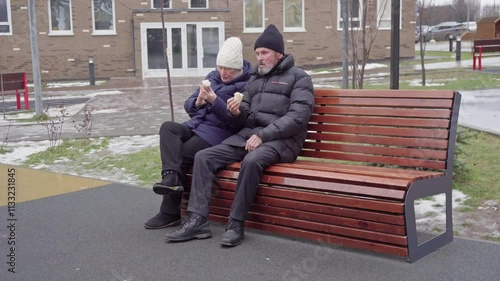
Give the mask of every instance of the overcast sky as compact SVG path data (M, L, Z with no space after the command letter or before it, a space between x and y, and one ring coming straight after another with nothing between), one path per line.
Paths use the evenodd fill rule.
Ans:
M430 1L435 4L438 5L451 4L452 0L426 0L426 2L431 3ZM481 4L484 6L485 5L493 5L496 1L496 5L500 5L500 0L481 0Z

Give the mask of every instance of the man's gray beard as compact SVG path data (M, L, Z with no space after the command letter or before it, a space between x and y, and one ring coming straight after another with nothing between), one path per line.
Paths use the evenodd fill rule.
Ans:
M259 66L258 71L258 73L261 75L265 75L273 68L267 68L269 67L260 68Z

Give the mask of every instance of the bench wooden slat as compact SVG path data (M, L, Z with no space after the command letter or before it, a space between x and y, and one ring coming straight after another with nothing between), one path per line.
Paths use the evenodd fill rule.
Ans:
M314 111L316 113L324 114L345 115L379 116L396 117L406 117L429 118L435 118L448 119L450 118L451 110L447 109L418 109L410 108L402 109L386 107L377 107L379 108L371 107L359 107L339 106L323 107L319 106L315 106Z
M323 151L344 152L364 154L391 156L404 157L424 159L432 159L445 160L447 156L446 151L440 150L418 149L376 146L358 145L346 144L330 143L310 142L306 142L303 147L307 149L318 149Z
M417 180L427 179L430 178L444 176L444 172L424 171L419 171L406 169L396 168L375 167L363 165L354 164L329 163L325 162L311 161L298 159L293 164L289 163L280 163L275 166L283 166L287 167L289 165L293 167L304 169L310 169L326 171L346 173L352 174L380 176L380 177L401 179L406 180L411 183Z
M386 98L368 98L354 97L320 98L317 97L315 100L315 104L320 106L327 105L338 105L361 106L389 107L393 107L426 108L452 108L452 99L425 99L421 98L415 99L408 99Z
M283 187L278 187L260 186L256 196L263 196L288 200L293 200L303 202L314 203L309 205L313 208L318 208L318 212L329 212L336 215L345 217L356 218L362 217L367 220L398 225L404 225L404 219L399 215L403 213L403 203L400 201L378 200L369 199L358 197L343 196L338 194L322 192L302 190ZM222 180L217 180L216 183L219 189L234 192L236 189L236 183ZM369 212L371 211L382 211L383 213ZM276 206L280 206L280 202L278 201Z
M357 143L366 144L387 145L428 148L446 149L448 144L447 140L441 139L428 139L416 138L385 136L351 135L353 134L341 134L337 133L333 134L310 132L308 132L307 141L332 141L336 142Z
M24 89L24 83L21 81L4 81L3 86L3 90L6 91L13 91L21 89Z
M429 129L405 128L397 128L374 126L351 126L339 125L309 124L308 128L311 131L326 133L345 133L367 135L376 135L389 136L408 137L425 138L442 139L447 139L449 133L447 130Z
M449 121L442 119L433 119L411 118L391 118L375 117L353 116L345 116L319 115L313 114L311 117L310 122L321 123L349 124L354 125L378 125L383 126L406 127L419 127L423 128L427 127L432 128L436 128L449 129Z
M369 241L360 240L351 238L304 230L270 224L268 224L247 220L245 226L256 229L271 232L277 234L320 242L338 244L358 249L367 250L404 257L408 256L408 250L404 247ZM214 215L210 214L209 219L221 223L227 223L227 217L218 215Z
M309 179L291 178L284 178L280 176L275 176L264 174L261 179L261 183L263 184L293 187L317 191L350 194L361 196L366 196L398 200L403 200L405 194L404 190L378 188L371 186L364 186L352 184L317 181ZM236 179L238 175L238 172L223 170L217 174L218 177L223 178Z
M341 96L346 97L376 97L399 98L419 98L452 99L454 98L454 91L446 90L435 90L431 91L423 90L376 90L364 89L361 91L350 90L340 89L325 89L319 88L315 90L315 97L337 97Z
M276 175L300 179L306 179L330 182L361 183L373 186L382 186L390 188L401 188L405 189L408 185L408 181L400 179L388 179L380 177L361 175L356 175L326 171L313 170L273 165L273 166L267 168L263 177L269 175ZM261 180L264 182L265 178Z
M2 79L4 82L7 81L14 81L23 82L24 80L24 73L22 72L18 73L3 73L2 75Z
M381 164L401 166L408 167L425 167L425 168L441 170L446 168L446 164L444 161L432 160L428 160L405 158L398 157L380 156L363 155L357 154L352 154L333 152L320 152L311 150L307 150L303 149L300 154L302 156L317 158L331 158L339 160Z

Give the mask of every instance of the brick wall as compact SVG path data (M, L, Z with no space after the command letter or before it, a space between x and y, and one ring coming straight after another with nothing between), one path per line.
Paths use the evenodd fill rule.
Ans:
M57 36L49 35L49 25L47 1L36 1L38 36L42 81L59 80L88 79L88 60L90 55L94 58L96 78L134 76L141 77L141 55L140 22L161 22L160 12L151 10L151 0L125 0L115 1L116 27L117 35L92 35L92 24L91 1L72 0L73 36ZM282 32L284 36L286 52L292 54L296 60L296 65L308 68L319 66L337 64L341 63L341 45L342 31L337 29L337 12L336 1L309 1L305 0L305 32ZM209 0L209 10L201 11L188 10L188 1L173 0L172 9L165 13L167 22L221 21L225 22L225 37L236 36L241 38L244 45L244 55L250 62L255 63L253 44L260 33L243 33L243 9L241 1ZM13 36L0 36L0 65L4 72L28 71L30 80L32 70L27 1L11 1ZM411 0L403 0L401 40L400 57L414 57L415 2ZM378 32L370 58L379 59L390 57L390 30L382 30ZM265 1L265 12L266 24L275 23L279 30L283 30L283 1ZM375 0L370 0L371 4L376 6Z

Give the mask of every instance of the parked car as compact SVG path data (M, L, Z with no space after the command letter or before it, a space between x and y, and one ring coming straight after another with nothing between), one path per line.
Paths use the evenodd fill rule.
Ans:
M435 40L437 41L442 40L449 40L450 38L454 38L462 34L467 31L467 27L460 23L456 22L444 22L435 26L426 33L425 38L426 41Z
M420 31L420 27L418 24L415 29L415 43L418 43L420 39L420 35L422 32L422 38L425 38L425 36L430 29L432 27L428 25L422 25Z
M463 22L462 25L467 28L468 28L468 30L472 32L476 32L477 30L477 23L473 21L469 22Z

